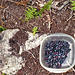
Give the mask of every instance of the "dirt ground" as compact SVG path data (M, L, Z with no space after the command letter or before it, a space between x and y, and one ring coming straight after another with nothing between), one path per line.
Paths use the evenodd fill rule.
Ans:
M10 50L9 51L13 50L15 48L15 53L12 54L15 55L19 53L20 46L18 46L24 44L27 39L28 39L28 35L27 35L26 31L32 32L32 28L35 26L39 27L38 28L39 34L41 35L47 33L51 33L49 34L56 33L66 33L72 36L73 37L74 37L75 31L75 16L74 14L75 12L71 10L71 3L69 3L60 10L55 9L51 8L51 10L47 11L42 14L42 17L38 17L38 19L35 19L35 18L31 20L28 22L26 22L22 23L22 19L23 21L25 17L24 13L26 9L26 7L31 6L32 6L39 9L39 5L38 5L35 3L39 1L37 0L33 0L31 3L25 6L23 6L17 5L12 2L8 1L5 1L3 4L3 6L6 6L7 8L5 12L3 12L4 8L2 9L1 14L2 15L0 15L3 20L4 24L4 28L5 27L8 29L14 29L19 28L20 30L14 37L10 39L10 43L9 41L11 47L13 48ZM34 49L29 50L35 57L36 58L31 57L33 56L27 52L24 52L20 55L27 60L25 62L25 67L24 67L15 74L16 75L60 75L62 74L58 74L50 73L41 67L40 63L39 62L39 50L40 46ZM68 72L63 74L64 75L75 75L75 72L71 71ZM59 6L61 6L61 4L66 0L55 0L53 1L58 1L60 2ZM38 0L44 3L45 2L50 1L48 0ZM49 21L51 22L50 27L51 28L48 28L49 22ZM21 1L19 0L12 0L15 1ZM21 20L18 18L22 18ZM0 0L0 4L1 2L1 0ZM18 41L19 45L17 43ZM49 14L49 18L48 16ZM14 47L16 46L16 48Z

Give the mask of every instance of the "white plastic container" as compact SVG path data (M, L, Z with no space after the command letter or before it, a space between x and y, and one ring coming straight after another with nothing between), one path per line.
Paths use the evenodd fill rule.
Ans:
M72 67L73 69L73 67L75 64L75 39L69 35L62 33L57 33L49 35L46 37L46 39L45 37L41 43L40 48L39 57L40 63L42 67L50 72L57 73L63 73L69 71ZM60 40L63 41L61 40L67 41L70 45L70 49L72 50L68 53L67 57L61 67L62 68L49 68L48 65L44 59L45 49L45 44L51 40L51 41L56 40Z

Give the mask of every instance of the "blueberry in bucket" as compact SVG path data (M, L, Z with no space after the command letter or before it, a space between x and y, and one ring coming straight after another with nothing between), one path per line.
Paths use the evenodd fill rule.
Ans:
M47 62L48 66L49 67L54 68L52 67L56 68L60 68L62 64L65 60L67 57L68 52L69 53L71 49L70 48L69 49L70 45L68 42L61 40L63 41L58 40L60 41L55 40L57 41L48 41L50 42L46 43L45 50L45 61Z

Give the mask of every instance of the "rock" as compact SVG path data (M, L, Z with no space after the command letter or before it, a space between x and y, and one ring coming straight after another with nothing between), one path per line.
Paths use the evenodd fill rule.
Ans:
M4 57L8 56L12 53L8 51L11 47L9 45L9 39L13 37L19 30L17 29L11 29L9 31L9 29L4 31L0 34L5 35L0 37L3 37L1 41L0 39L0 52L3 56L4 54Z
M24 67L25 63L23 63L24 61L22 59L22 57L18 57L14 56L11 55L12 51L11 52L7 51L11 48L9 44L9 39L13 37L19 30L20 29L9 29L7 30L6 30L1 33L0 34L0 39L1 37L0 42L0 71L2 71L2 72L7 74L8 75L15 75L17 71L21 69L23 65Z
M17 71L18 73L18 69L19 70L23 67L21 66L25 66L25 63L23 63L22 57L19 57L19 58L15 56L11 56L8 58L6 58L6 65L4 65L4 67L0 69L1 71L2 69L2 72L7 74L8 75L15 75L16 73ZM21 63L22 63L22 64L21 65Z
M23 60L21 56L18 56L18 57L11 55L12 51L7 51L11 48L9 44L9 39L13 37L19 30L20 29L9 29L4 31L1 33L5 35L2 36L2 39L0 43L0 58L1 56L0 60L1 66L0 67L0 71L2 71L2 72L7 74L8 75L15 75L18 71L19 70L23 67L22 66L24 67L25 65L24 61L26 60ZM32 33L28 32L27 31L28 35L28 39L25 43L25 46L23 47L24 46L20 46L20 49L19 54L21 55L21 53L25 50L25 51L29 50L33 48L35 48L40 45L41 41L48 35L46 34L44 34L40 36L39 34L35 34L35 37ZM24 50L23 49L24 48Z
M46 34L42 34L44 35L39 36L39 34L35 34L35 37L31 32L27 32L28 36L28 40L25 42L25 46L20 46L20 49L19 54L22 55L20 54L24 51L30 50L30 49L38 47L43 39L48 35Z
M29 34L28 39L25 43L25 47L24 50L26 50L26 51L31 49L34 48L38 47L43 39L48 35L46 34L44 34L40 36L37 34L34 36L32 33L28 32L27 33Z

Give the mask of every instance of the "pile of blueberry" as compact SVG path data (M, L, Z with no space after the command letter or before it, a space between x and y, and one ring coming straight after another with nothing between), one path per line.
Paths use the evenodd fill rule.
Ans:
M69 49L70 45L68 42L61 40L63 41L58 40L60 41L55 40L57 41L50 41L46 44L45 49L45 61L47 62L48 66L48 67L55 68L60 68L62 64L65 60L67 57L68 52L69 53L71 49L70 48Z

